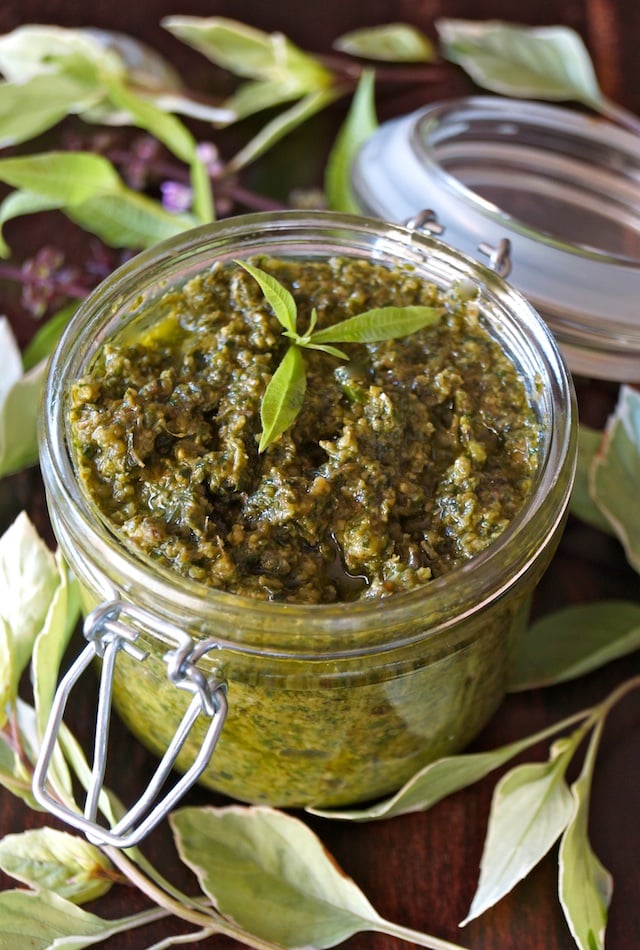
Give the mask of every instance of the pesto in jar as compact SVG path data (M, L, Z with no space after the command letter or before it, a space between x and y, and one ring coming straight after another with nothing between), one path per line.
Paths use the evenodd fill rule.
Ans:
M311 604L381 597L420 586L450 571L485 548L504 530L529 494L537 462L540 428L517 369L482 325L476 301L454 287L445 293L405 268L346 258L298 260L261 257L251 260L289 289L297 302L299 326L307 326L314 307L320 328L374 307L414 305L443 306L443 315L435 324L413 335L378 343L349 344L347 363L319 351L304 349L308 389L297 421L262 453L258 452L261 397L289 342L255 280L239 266L216 264L165 295L125 338L104 344L89 373L72 385L70 422L80 477L91 497L126 543L182 575L210 587L260 599Z

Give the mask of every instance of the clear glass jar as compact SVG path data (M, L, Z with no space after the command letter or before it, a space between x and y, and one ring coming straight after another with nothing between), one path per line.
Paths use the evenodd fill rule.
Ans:
M631 382L640 382L640 322L637 303L640 292L640 140L612 123L554 105L493 96L456 99L433 104L382 124L357 155L352 170L353 187L363 213L402 223L423 209L432 208L443 228L446 242L475 257L484 241L496 246L503 237L511 242L513 266L509 281L527 297L553 330L573 371L590 377Z
M52 522L62 550L84 590L87 610L115 597L145 612L137 643L148 654L144 661L120 650L114 676L114 703L121 716L142 742L161 755L166 749L190 699L169 681L163 659L169 643L165 630L180 627L193 640L199 670L226 680L229 713L203 781L212 788L242 800L287 806L342 805L390 793L428 761L461 748L476 735L501 703L507 685L515 645L526 621L530 595L551 557L562 529L574 472L576 448L576 418L573 388L554 340L532 307L497 275L431 237L369 219L325 213L292 212L239 216L186 233L136 257L109 277L79 308L53 356L46 387L41 438L42 467ZM412 265L416 273L446 289L457 280L470 280L480 286L481 319L518 367L542 427L541 457L530 498L505 532L482 553L461 567L421 588L379 600L313 606L264 602L207 588L172 573L121 544L79 484L72 459L66 407L70 384L85 372L103 343L125 332L130 322L163 294L216 261L228 262L257 253L302 260L336 255ZM177 762L186 769L205 733L196 722Z

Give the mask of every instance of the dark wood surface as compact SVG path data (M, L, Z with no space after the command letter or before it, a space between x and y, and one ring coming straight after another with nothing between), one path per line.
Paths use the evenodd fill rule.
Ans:
M456 924L466 915L474 891L495 776L447 799L427 813L357 826L307 819L348 874L354 878L383 917L480 950L569 950L574 944L561 913L557 897L557 854L555 849L527 879L493 909L461 931ZM162 16L175 13L228 15L267 30L281 30L306 49L327 53L335 36L360 25L406 20L434 36L433 21L437 16L509 19L531 24L563 23L579 31L589 48L604 92L640 115L640 6L623 0L522 0L516 7L507 0L473 2L437 0L350 0L324 0L320 3L190 0L142 0L128 6L105 1L5 2L0 6L0 33L30 22L118 29L144 39L176 62L190 87L222 91L228 79L172 39L158 24ZM609 718L597 764L592 803L590 832L594 849L616 880L606 942L610 950L640 948L640 893L638 809L640 802L640 706L636 692L619 705ZM640 600L639 579L628 566L617 542L571 519L556 556L536 595L533 609L537 615L568 604L615 597ZM640 673L638 654L565 686L508 697L496 717L474 744L474 749L489 749L539 729L602 698L627 677ZM323 159L344 112L340 105L318 119L252 170L253 184L266 190L270 177L289 176L288 185L319 185ZM473 91L471 81L457 68L444 63L430 82L380 87L378 107L382 119L431 100ZM107 783L128 801L140 793L151 773L153 760L118 724L114 725L116 745ZM3 529L21 508L27 508L42 531L51 538L38 470L0 482L0 517ZM165 825L152 834L144 847L149 857L181 888L195 892L195 883L176 857ZM616 386L578 379L582 419L600 427L615 400ZM8 793L0 789L0 835L42 825L47 819L26 809ZM172 920L105 942L106 949L137 950L187 928ZM117 886L92 909L105 916L121 917L148 906L136 891ZM14 287L0 281L0 310L9 313L22 343L33 333L33 320L21 312ZM348 941L351 950L389 950L402 944L385 936L366 934ZM11 231L17 254L26 254L34 239L34 224ZM70 725L82 734L93 716L88 694ZM223 802L198 789L189 795L189 803ZM217 937L194 946L232 948L237 944ZM40 243L60 237L57 233L37 236ZM530 755L541 757L545 749L535 749ZM2 887L14 886L4 877Z

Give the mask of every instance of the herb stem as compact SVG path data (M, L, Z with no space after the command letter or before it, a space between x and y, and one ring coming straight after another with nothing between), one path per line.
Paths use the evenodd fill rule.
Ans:
M452 943L394 923L381 918L376 929L380 932L431 950L465 950L461 945Z
M628 110L603 96L597 100L595 108L604 116L623 128L637 135L640 135L640 118Z

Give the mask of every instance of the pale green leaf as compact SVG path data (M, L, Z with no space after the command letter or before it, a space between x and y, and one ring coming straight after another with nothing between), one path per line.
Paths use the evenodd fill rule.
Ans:
M244 83L225 102L225 106L239 119L245 118L256 113L300 98L301 94L297 84L286 81L269 79L252 81Z
M15 666L13 658L13 640L11 628L5 619L0 614L0 728L4 727L8 719L9 705L13 702L17 690L16 683Z
M74 30L81 38L89 41L110 56L115 54L126 71L127 79L137 87L142 88L149 92L180 91L183 85L180 75L174 67L155 50L131 35L119 32L91 27Z
M602 446L603 433L580 424L579 429L577 467L570 503L571 513L581 520L606 533L613 534L613 530L609 522L591 496L589 485L589 473L594 459Z
M549 734L546 730L488 752L460 754L439 759L427 765L413 776L391 797L363 808L339 809L325 809L307 808L309 812L323 817L357 822L383 819L414 812L427 810L446 797L479 781L523 751L539 742Z
M430 39L418 29L407 23L398 22L369 27L364 27L344 34L333 43L334 48L354 56L384 61L399 62L431 62L437 58L436 49Z
M590 491L596 503L610 523L623 546L628 560L634 570L640 573L640 506L638 502L638 487L640 483L640 393L628 386L621 386L616 410L607 423L602 450L595 456L590 472Z
M11 81L24 82L37 75L66 75L81 83L88 89L97 86L99 75L120 75L126 70L116 51L107 49L86 31L41 24L29 24L20 27L0 37L0 71Z
M345 90L337 86L310 92L288 109L284 110L266 124L230 161L227 166L229 171L238 171L257 159L271 147L304 122L342 96Z
M195 48L213 62L237 75L255 79L296 80L301 93L331 83L332 75L318 60L299 49L281 33L268 33L229 18L219 17L169 16L161 21L162 25L180 39Z
M25 767L16 751L12 748L4 735L0 732L0 785L12 794L21 799L32 809L36 810L41 809L33 796L32 789L31 773Z
M97 898L108 892L112 884L111 863L98 848L81 838L64 832L45 827L16 834L6 835L0 842L0 868L7 874L36 890L47 889L77 905Z
M78 302L73 302L63 307L42 324L25 348L22 354L23 368L27 372L50 355L59 339L61 334L78 307Z
M282 812L265 807L230 806L226 808L184 808L171 813L170 820L181 858L196 874L202 888L220 912L257 937L284 947L318 949L332 947L359 932L372 930L386 933L434 950L453 950L454 945L384 921L355 884L328 854L319 840L303 822Z
M95 93L87 93L83 85L70 77L51 75L35 75L23 83L0 82L0 147L6 147L24 142L51 128L69 114L89 107L95 99Z
M378 124L375 107L375 73L371 70L364 70L361 76L344 123L339 131L327 161L325 173L325 193L328 207L334 210L357 213L359 209L351 188L351 170L356 153L376 129Z
M558 100L575 100L596 107L602 97L589 55L580 36L572 29L562 26L530 27L493 20L475 21L442 18L435 21L443 54L447 59L462 66L477 84L506 96Z
M15 704L15 715L21 750L28 762L34 767L41 747L41 733L37 723L36 711L31 705L18 697ZM52 785L58 795L64 800L70 803L70 791L72 786L68 768L60 750L56 747L52 760L48 775ZM31 805L38 810L43 810L39 804Z
M494 791L488 829L481 862L479 883L468 914L461 926L480 915L496 903L533 869L547 853L563 832L571 818L573 807L572 797L564 777L567 763L564 755L557 755L545 763L530 763L515 767L502 778Z
M58 206L79 204L98 193L114 191L120 187L120 178L110 162L102 156L92 153L63 151L43 153L24 157L0 159L0 180L16 188L31 192L56 201Z
M236 260L235 262L252 276L259 285L265 298L273 310L276 317L282 326L293 334L296 334L296 324L297 308L292 294L275 278L260 268L247 262Z
M56 557L59 574L59 584L54 594L42 626L35 640L32 658L32 679L35 705L39 729L43 735L48 720L57 683L59 669L63 656L79 617L81 604L79 586L77 580L69 575L69 570L58 551Z
M188 164L192 161L195 153L196 143L191 133L181 121L174 116L162 110L127 87L121 80L114 79L107 82L106 86L111 101L130 116L132 124L145 130L165 145L169 151Z
M58 209L61 205L60 199L49 196L45 197L28 191L17 190L9 193L0 205L0 230L6 222L16 217L39 212ZM0 256L5 257L10 256L10 249L0 232Z
M41 891L36 893L23 890L7 890L0 893L0 918L2 922L0 933L0 950L14 950L27 947L31 950L81 950L146 922L149 918L153 919L151 914L143 914L117 920L105 920L80 908L71 902L51 892Z
M398 338L414 333L435 323L443 314L442 308L416 306L376 308L354 316L314 333L311 340L315 343L374 342Z
M23 511L0 538L0 614L11 630L14 687L16 691L19 677L29 662L34 641L43 625L60 579L55 557L39 536L27 515Z
M640 605L625 601L605 600L587 604L573 605L543 617L531 624L521 640L509 689L514 692L555 684L579 677L640 648Z
M303 358L298 346L290 345L284 357L269 382L261 403L261 413L262 431L258 451L263 452L267 446L291 425L299 413L302 406L306 389L306 375Z
M571 788L575 806L573 816L562 837L559 850L559 897L571 933L580 950L600 950L604 949L607 915L613 889L612 877L593 852L588 837L588 817L590 774L583 773Z
M38 460L37 423L40 399L46 368L46 361L42 361L26 373L14 383L4 397L0 397L0 476L4 476L36 464Z
M196 225L197 221L193 216L184 214L173 214L165 210L159 202L123 185L116 192L96 195L81 204L65 207L65 212L71 219L112 247L141 248L149 247L160 241L178 234Z

